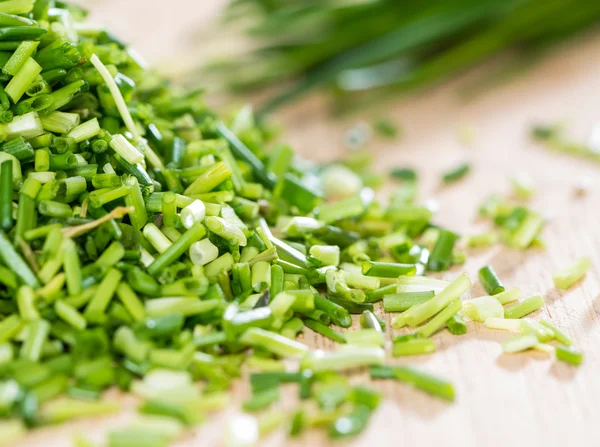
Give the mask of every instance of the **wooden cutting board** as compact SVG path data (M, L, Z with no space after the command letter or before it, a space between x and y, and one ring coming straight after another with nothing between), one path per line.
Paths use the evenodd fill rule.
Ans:
M597 376L600 369L600 210L600 164L551 153L529 142L527 136L531 123L565 121L574 138L585 141L593 125L600 120L600 37L594 36L573 43L540 62L533 70L475 100L464 102L456 94L457 88L470 81L466 78L415 97L383 107L379 114L392 118L403 126L403 138L397 142L377 141L369 146L377 154L375 166L383 172L394 166L412 165L421 171L423 199L438 198L441 207L435 221L468 234L486 230L488 224L475 220L477 205L491 193L508 194L510 177L521 171L534 179L538 192L531 205L551 218L543 234L548 249L517 252L500 247L471 254L465 268L474 280L479 266L493 264L506 285L520 287L525 295L543 294L548 305L535 316L550 319L572 336L577 346L585 352L584 364L578 368L554 361L553 357L537 353L503 355L500 344L509 335L470 324L468 335L457 337L442 333L435 336L439 351L433 355L392 361L398 364L413 365L454 382L458 399L452 404L442 402L397 383L380 384L386 398L365 433L348 445L402 446L441 445L469 447L539 446L596 446L600 437L600 381ZM198 28L223 1L170 0L168 8L151 8L146 0L112 1L89 0L95 21L105 23L134 44L151 61L194 49L192 25ZM278 115L288 128L287 138L305 157L330 160L344 153L340 141L349 123L332 121L327 115L323 97L313 97ZM109 392L110 398L120 400L125 410L117 416L36 430L16 446L69 446L74 433L84 433L94 439L102 439L102 433L135 417L136 399ZM583 282L567 292L558 292L552 285L551 274L583 255L591 257L594 266ZM181 446L220 445L226 419L236 411L234 407L216 415L176 445ZM439 173L467 158L473 163L473 173L461 183L443 189L439 187ZM321 433L310 433L292 444L279 433L268 440L266 445L328 445ZM584 175L596 181L593 190L584 198L574 198L573 188ZM457 129L465 124L476 130L473 144L467 148L459 142ZM329 348L331 343L306 331L305 342L314 347ZM232 392L237 403L248 394L242 382ZM471 292L476 297L484 292L478 283ZM387 331L387 343L391 341L393 331ZM144 20L136 19L143 8Z

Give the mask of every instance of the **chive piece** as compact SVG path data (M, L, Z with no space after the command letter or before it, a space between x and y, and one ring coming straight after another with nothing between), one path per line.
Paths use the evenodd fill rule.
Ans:
M538 338L534 335L520 335L512 338L504 342L502 346L505 353L516 353L521 352L525 350L530 349L537 345L539 343Z
M551 323L547 321L543 320L539 323L549 329L553 333L553 337L561 344L567 346L572 346L573 342L567 335Z
M557 359L575 366L577 366L581 364L583 360L583 353L576 351L570 347L562 345L558 345L556 348L556 355Z
M467 327L461 315L457 313L447 321L447 326L450 332L454 335L463 335L467 333Z
M471 169L471 164L464 162L455 167L448 171L443 174L442 179L444 183L449 184L456 182L464 177L469 173Z
M389 313L392 312L403 312L413 307L424 303L434 297L435 293L432 291L422 291L420 292L408 292L396 294L386 295L383 298L383 305L385 312Z
M441 271L448 270L452 264L452 254L455 244L458 239L458 235L448 230L440 230L438 238L428 260L427 266L429 270L437 272Z
M314 331L338 343L348 343L344 335L332 329L325 325L313 320L308 319L304 321L305 325Z
M252 412L259 411L264 409L276 402L280 399L280 393L278 387L274 387L266 389L255 394L249 399L243 402L242 407L245 411Z
M416 265L412 264L401 264L381 262L365 261L362 265L362 275L390 278L397 278L400 276L413 276L416 272Z
M479 271L479 278L486 291L489 295L496 295L505 291L505 288L496 274L494 270L491 266L484 266Z
M516 288L512 288L512 289L507 290L496 295L494 295L494 298L498 300L502 305L506 304L510 302L516 301L521 298L521 293L520 289Z
M440 329L455 315L463 308L463 302L459 299L449 305L439 313L432 318L425 324L418 329L417 334L423 337L428 337L432 335Z
M178 241L172 244L165 252L158 256L148 268L148 273L151 275L155 275L177 260L183 253L188 250L193 243L198 241L206 234L206 230L202 223L196 223L193 227L187 230Z
M510 319L516 319L521 318L541 308L545 303L544 299L540 296L535 296L522 301L515 305L505 309L504 313L504 317Z
M392 350L392 354L394 357L403 356L419 355L424 354L429 354L436 351L436 347L432 339L426 338L415 338L408 340L400 339L394 341Z
M365 292L366 298L366 302L372 303L380 301L384 298L385 295L391 295L396 293L397 289L397 284L390 284L379 288L375 290L369 290Z
M13 187L12 180L13 176L12 173L13 165L12 161L9 160L1 162L0 166L0 230L9 231L13 225L13 217L12 219L13 208L12 191Z
M301 365L316 372L335 371L342 371L364 366L381 365L385 359L385 353L382 348L364 347L353 347L351 349L332 352L327 352L318 350L309 352L307 356L302 360Z
M464 303L464 314L468 317L475 321L483 322L489 318L501 318L506 314L502 306L494 297L488 296L481 296L483 297L474 298L470 300L466 300Z
M259 328L250 328L241 336L240 341L241 343L260 347L283 357L296 357L304 355L308 350L307 346L300 343L286 338L280 335L263 330Z
M410 309L400 316L404 322L410 326L416 326L435 315L445 307L457 299L470 288L471 282L465 274L462 274L434 297L426 302Z
M4 232L0 230L0 258L7 267L18 276L22 283L36 289L40 287L40 283L35 275L27 264L15 250L7 236Z
M583 278L591 266L591 261L586 257L578 260L572 265L553 275L553 280L557 288L563 290L567 290L574 284Z

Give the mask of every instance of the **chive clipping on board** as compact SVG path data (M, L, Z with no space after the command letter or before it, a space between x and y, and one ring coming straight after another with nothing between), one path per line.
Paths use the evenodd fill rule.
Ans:
M520 319L545 304L538 296L503 310L502 305L520 298L518 288L505 291L490 267L481 270L481 281L492 296L462 301L472 283L464 273L451 282L425 276L464 263L464 254L454 250L459 235L433 225L433 208L417 202L415 171L394 171L399 186L387 204L380 203L369 186L377 183L367 168L369 154L355 154L331 167L304 165L289 146L277 145L268 126L245 108L222 120L206 106L200 91L185 91L170 85L104 29L87 26L82 10L62 2L0 1L0 40L7 37L0 91L0 379L1 410L7 421L0 430L8 438L22 434L28 427L114 413L120 407L101 396L113 385L140 396L142 420L108 434L110 445L166 445L189 425L200 423L204 413L230 404L227 392L245 367L251 370L252 395L241 405L245 412L257 412L277 404L281 383L294 383L302 400L314 399L322 408L314 415L300 409L293 414L291 432L294 436L309 427L324 427L332 438L355 436L365 428L382 397L377 391L350 385L345 373L370 366L372 377L401 381L447 400L454 400L453 385L408 367L384 367L386 320L377 314L382 300L384 312L397 312L391 322L392 328L412 327L414 334L394 338L389 355L400 356L434 353L436 333L446 327L456 336L467 332L462 314L489 327L520 332L522 338L504 345L508 352L532 348L548 352L552 339L568 347L572 340L550 323ZM504 214L490 205L488 214L509 236L510 244L525 249L536 242L544 219L525 208L512 208ZM250 445L285 419L272 414L257 418L244 416L232 420L228 434L232 445ZM337 344L332 351L312 350L305 341L311 330ZM576 351L557 347L557 358L574 364L582 359ZM580 265L560 276L563 285L588 268ZM353 314L360 315L361 329L352 330ZM288 358L299 359L288 372Z

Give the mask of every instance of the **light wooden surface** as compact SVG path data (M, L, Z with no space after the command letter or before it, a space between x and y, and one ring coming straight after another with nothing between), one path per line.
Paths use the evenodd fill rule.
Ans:
M398 142L378 142L371 147L378 154L376 166L383 171L397 165L413 165L422 173L422 199L438 198L441 207L435 221L466 233L484 230L488 225L475 219L477 205L490 193L508 193L510 176L520 171L534 178L539 192L531 204L552 218L544 232L547 249L519 253L499 247L471 254L465 270L475 279L478 267L491 262L507 285L521 287L525 295L543 294L548 305L535 316L551 319L573 337L586 356L583 365L576 369L537 352L503 356L500 344L509 335L470 324L468 336L456 337L443 333L434 336L439 349L434 355L392 361L417 366L454 382L458 401L449 405L397 383L381 383L386 399L364 434L349 445L403 446L455 445L464 447L537 446L597 446L600 438L600 379L600 255L599 203L600 166L565 156L551 154L527 141L527 132L531 122L566 120L575 138L585 139L594 123L600 119L600 64L596 63L600 48L600 36L579 41L541 62L533 71L467 104L456 97L456 82L406 101L384 107L383 115L392 117L404 126L404 138ZM152 60L169 53L169 42L179 42L189 26L214 8L213 1L171 0L168 8L151 9L145 0L113 1L92 1L95 19L113 25L114 30L139 46L143 55ZM348 124L328 121L321 98L312 98L279 116L288 127L288 140L307 157L330 160L342 153L341 137ZM105 429L124 424L134 416L135 398L118 396L126 410L119 416L38 430L16 445L23 447L68 445L74 433L80 432L100 440ZM591 257L594 267L583 282L567 292L557 292L551 281L551 273L583 255ZM220 446L224 424L234 409L216 415L176 446ZM441 190L438 185L439 173L464 158L473 161L473 173L461 183ZM312 432L293 444L277 434L268 441L268 445L327 445L324 436ZM596 180L595 191L580 200L573 197L573 187L583 175ZM465 123L476 128L476 139L471 147L462 147L457 138L457 128ZM309 334L304 338L308 345L327 348L331 344ZM247 391L242 383L234 389L239 401ZM153 33L150 23L155 14L160 32ZM483 293L479 284L471 290L474 297ZM135 11L146 4L144 19ZM178 14L188 2L191 13ZM120 16L111 15L118 5ZM138 35L136 27L148 34ZM394 334L387 332L388 344Z

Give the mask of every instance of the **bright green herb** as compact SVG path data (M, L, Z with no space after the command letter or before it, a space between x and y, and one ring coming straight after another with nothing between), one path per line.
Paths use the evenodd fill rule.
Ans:
M591 266L591 262L588 257L580 259L570 266L553 275L553 280L557 288L564 290L569 288L584 277L587 271Z
M569 364L577 366L581 364L583 360L583 353L579 352L575 350L570 347L562 345L558 345L556 348L556 355L557 359Z

